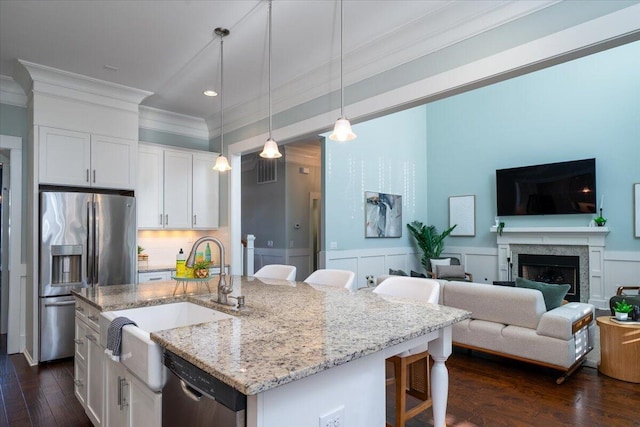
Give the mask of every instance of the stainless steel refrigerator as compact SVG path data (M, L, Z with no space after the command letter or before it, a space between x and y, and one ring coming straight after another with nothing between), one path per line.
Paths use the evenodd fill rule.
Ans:
M40 338L40 362L74 356L74 300L70 290L77 288L135 283L137 271L136 254L136 207L134 197L115 194L40 191L40 278L39 282Z

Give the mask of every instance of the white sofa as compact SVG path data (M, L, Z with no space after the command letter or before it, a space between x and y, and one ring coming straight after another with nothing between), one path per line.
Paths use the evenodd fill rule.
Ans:
M441 283L440 304L468 310L472 313L471 318L454 325L452 332L454 345L466 348L509 357L557 369L563 372L557 383L562 383L567 376L580 366L587 353L593 348L595 329L595 308L592 304L570 302L547 312L542 294L538 290L469 282L439 281Z

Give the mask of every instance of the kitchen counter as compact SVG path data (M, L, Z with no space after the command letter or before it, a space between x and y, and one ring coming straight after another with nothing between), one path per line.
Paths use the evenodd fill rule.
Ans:
M306 283L233 276L234 288L233 295L245 295L246 308L239 311L215 303L215 295L206 294L206 287L172 297L175 282L163 282L150 285L125 285L79 290L76 295L103 311L175 302L185 299L223 311L235 313L234 318L152 333L150 339L248 396L256 395L359 360L378 353L387 357L411 347L422 341L441 340L435 353L443 353L444 357L433 357L445 372L444 361L450 352L450 325L470 317L470 312L444 306L425 304L383 296L361 290L353 293L341 288L310 285ZM380 362L383 377L384 363L383 357ZM213 278L212 289L217 280Z
M156 265L144 266L138 265L138 273L149 273L158 272L175 271L176 269L175 264L171 265ZM219 263L214 265L210 265L210 268L218 268L220 267ZM225 264L226 268L229 269L229 264Z

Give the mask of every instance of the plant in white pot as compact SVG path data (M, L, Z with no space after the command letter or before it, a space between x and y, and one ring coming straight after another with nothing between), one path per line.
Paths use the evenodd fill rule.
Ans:
M426 271L432 271L430 260L432 259L439 258L444 248L444 240L453 230L457 224L447 229L441 233L439 233L434 225L427 226L419 221L413 221L413 222L407 225L407 226L417 245L422 252L421 263Z
M629 304L628 305L624 299L621 301L616 302L615 306L614 307L615 316L617 320L624 321L628 320L629 313L633 310L633 306Z

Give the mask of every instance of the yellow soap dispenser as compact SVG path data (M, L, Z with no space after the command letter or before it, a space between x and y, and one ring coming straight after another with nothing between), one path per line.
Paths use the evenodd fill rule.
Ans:
M185 257L184 253L182 247L176 257L176 277L185 277L186 274Z

